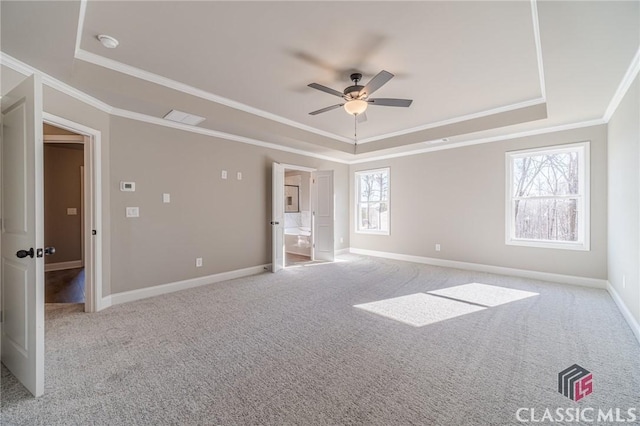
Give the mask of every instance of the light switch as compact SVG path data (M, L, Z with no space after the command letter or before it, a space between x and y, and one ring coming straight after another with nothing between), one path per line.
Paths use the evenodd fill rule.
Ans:
M170 203L170 194L168 193L163 193L163 203Z
M226 170L222 170L221 174L221 178L223 179L227 179L227 172Z
M126 207L126 217L128 218L132 218L139 217L139 207Z
M77 208L67 208L67 215L77 215Z
M242 172L237 172L237 180L242 180Z

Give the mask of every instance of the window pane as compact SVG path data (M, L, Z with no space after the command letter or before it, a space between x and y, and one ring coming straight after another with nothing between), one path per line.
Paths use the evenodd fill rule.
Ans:
M388 199L388 172L376 172L374 173L359 174L359 190L360 192L359 201L364 202L383 201Z
M556 241L567 241L569 242L578 240L578 212L577 207L578 203L578 199L534 199L530 200L513 200L513 212L515 219L515 238Z
M516 197L567 195L579 195L579 189L579 156L577 151L549 154L544 154L515 158L513 164L513 193Z
M363 203L359 205L359 230L371 230L388 231L389 227L389 211L387 203L379 203L376 202L372 203Z

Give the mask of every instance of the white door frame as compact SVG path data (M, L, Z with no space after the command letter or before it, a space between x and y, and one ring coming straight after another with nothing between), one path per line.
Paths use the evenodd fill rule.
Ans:
M76 137L67 135L54 136L50 135L46 137L47 142L68 143L84 143L84 203L83 207L84 227L83 231L84 241L85 291L85 312L97 312L106 307L102 300L102 182L101 135L100 131L49 113L43 112L43 122L81 135L82 140Z

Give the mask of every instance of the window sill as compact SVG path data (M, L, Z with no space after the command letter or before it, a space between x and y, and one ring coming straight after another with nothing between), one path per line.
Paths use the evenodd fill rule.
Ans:
M381 235L386 236L390 235L389 231L385 231L365 230L356 230L355 232L356 234L373 235Z
M585 251L590 251L589 244L585 243L556 242L550 241L521 240L513 239L507 239L506 242L507 245L518 246L531 247L535 248L558 249L562 250Z

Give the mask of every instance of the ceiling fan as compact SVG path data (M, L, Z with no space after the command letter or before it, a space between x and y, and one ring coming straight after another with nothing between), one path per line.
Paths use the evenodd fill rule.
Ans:
M354 84L348 87L342 92L335 90L317 83L312 83L307 86L342 98L345 102L320 109L309 113L311 115L315 115L343 107L347 113L355 116L359 122L366 121L366 116L365 112L368 105L388 106L399 107L409 107L413 101L408 99L380 98L369 98L370 95L389 81L394 75L389 72L383 70L375 76L364 86L358 84L362 78L362 73L353 73L350 77Z

